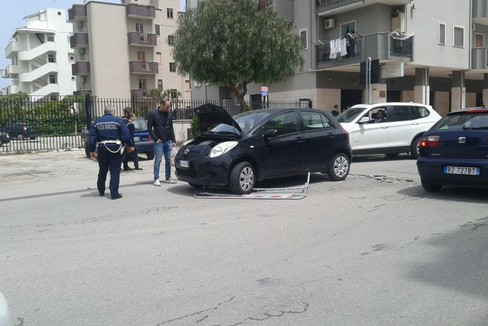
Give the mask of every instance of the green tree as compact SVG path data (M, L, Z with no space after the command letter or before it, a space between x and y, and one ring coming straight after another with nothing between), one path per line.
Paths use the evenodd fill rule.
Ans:
M198 2L197 7L181 15L178 20L178 28L175 34L175 40L173 54L179 73L184 75L188 74L195 80L199 82L207 82L213 85L227 86L236 97L242 108L248 109L243 97L247 94L247 85L252 82L266 85L283 79L287 76L294 74L296 69L303 67L303 59L301 55L302 46L298 36L290 32L290 26L271 9L259 11L254 0L209 0Z

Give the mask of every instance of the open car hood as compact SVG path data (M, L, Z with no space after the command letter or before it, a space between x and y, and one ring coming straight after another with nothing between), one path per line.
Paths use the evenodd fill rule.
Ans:
M220 123L223 123L234 127L242 133L241 129L237 122L231 117L225 109L219 106L212 104L204 104L194 109L194 112L197 116L199 120L199 128L202 133L208 131L209 127L213 126Z

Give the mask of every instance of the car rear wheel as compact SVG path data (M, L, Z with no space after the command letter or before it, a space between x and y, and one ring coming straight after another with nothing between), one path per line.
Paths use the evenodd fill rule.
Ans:
M442 186L443 185L434 184L425 180L421 178L421 182L422 186L426 191L431 192L436 192L441 190Z
M154 159L154 152L148 152L146 153L147 159L151 160Z
M327 174L329 178L330 179L334 181L339 181L344 180L347 176L349 172L350 168L350 162L349 157L342 153L337 153L332 159L329 165L328 169Z
M255 182L255 178L254 167L250 163L246 162L241 162L236 165L232 170L230 174L229 183L232 192L236 194L247 194L251 193L254 187Z
M419 156L419 143L421 138L420 136L416 138L415 138L411 144L410 153L410 154L413 159L417 159Z

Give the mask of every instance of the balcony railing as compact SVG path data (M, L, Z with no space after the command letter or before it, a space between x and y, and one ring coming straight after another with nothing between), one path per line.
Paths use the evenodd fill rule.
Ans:
M77 76L85 76L90 74L90 63L88 62L79 62L72 64L72 75Z
M488 48L473 48L472 51L472 65L471 69L487 69L488 67Z
M68 18L70 22L72 22L76 20L85 19L86 19L87 15L86 9L85 5L75 5L77 4L73 5L71 9L68 9Z
M130 63L129 61L130 69L130 73L135 74L141 74L154 75L158 73L159 72L158 67L158 63L156 62L136 61L131 61Z
M414 36L402 40L393 38L390 33L377 33L365 36L359 36L355 38L351 38L337 39L333 41L321 41L322 45L316 46L317 64L317 68L329 68L339 66L349 65L359 63L365 61L369 57L374 59L387 60L394 60L406 62L412 61L413 44Z
M129 33L128 34L128 44L130 45L142 47L153 47L157 45L157 35L155 34L148 34L135 32L131 32Z
M89 43L88 42L88 34L86 33L75 33L74 35L70 37L70 47L72 48L87 47Z
M144 19L151 19L155 18L155 7L151 6L143 6L135 4L128 4L126 7L127 15L128 17Z

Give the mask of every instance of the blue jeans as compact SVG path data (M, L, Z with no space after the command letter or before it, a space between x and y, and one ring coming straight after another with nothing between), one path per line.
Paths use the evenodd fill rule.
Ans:
M165 164L165 178L166 180L170 179L171 173L171 154L173 145L171 140L167 140L160 143L154 143L154 152L155 156L154 161L154 180L158 180L159 178L160 167L162 159L164 152Z

